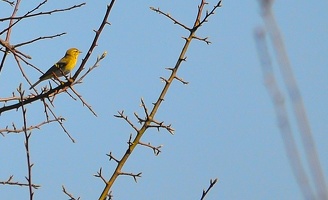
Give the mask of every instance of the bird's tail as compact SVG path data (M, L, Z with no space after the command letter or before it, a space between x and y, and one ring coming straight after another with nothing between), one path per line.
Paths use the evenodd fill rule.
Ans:
M33 88L43 80L38 80L37 82L32 85L29 89L31 90Z

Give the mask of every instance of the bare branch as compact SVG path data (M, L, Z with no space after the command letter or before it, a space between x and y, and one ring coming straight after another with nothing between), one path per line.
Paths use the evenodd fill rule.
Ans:
M39 40L47 39L51 39L57 37L59 37L66 34L65 32L59 34L48 36L44 36L28 41L14 45L12 46L15 48L25 45L35 42Z
M204 42L208 45L212 43L208 40L208 37L202 38L200 38L196 36L193 37L193 38Z
M128 118L128 117L124 115L124 111L118 111L119 115L114 115L115 117L124 119L137 133L139 131L137 127L135 126L134 125Z
M1 0L11 5L12 6L16 5L15 4L14 1L5 0Z
M100 178L106 185L106 179L103 177L102 172L102 168L100 168L98 172L96 172L98 173L93 175L98 178Z
M143 98L141 98L141 105L140 105L144 110L146 117L147 121L149 118L148 110L144 102Z
M30 131L34 129L40 129L42 125L48 124L54 122L58 122L56 121L58 120L62 121L66 120L64 118L60 117L59 116L57 120L55 119L45 121L33 126L28 127L27 126L26 131ZM7 134L12 133L19 133L24 132L25 129L17 129L13 124L13 129L8 129L8 125L5 129L0 129L0 134L7 133Z
M61 9L57 9L49 11L36 13L34 14L30 14L40 7L40 5L41 5L47 1L47 0L39 4L36 8L22 16L15 17L1 18L0 21L12 20L16 19L19 20L27 18L32 17L43 15L48 15L59 12L62 12L74 9L85 5L87 3L83 3L76 5L74 5L70 7Z
M13 181L13 177L15 176L11 175L6 181L0 181L0 184L5 185L10 185L24 187L29 187L30 184L28 183L22 183L15 181ZM40 185L32 184L31 186L35 189L39 189L41 187Z
M174 24L177 24L187 30L190 31L191 29L185 25L181 23L177 20L172 17L171 16L169 13L165 13L158 8L157 9L153 7L150 7L150 9L156 12L165 16L171 20L172 20Z
M65 185L62 185L62 189L63 193L67 195L70 199L71 200L80 200L80 197L76 198L71 194L68 192L64 186Z
M199 7L199 11L196 18L195 23L193 28L191 29L174 19L168 14L163 13L160 9L156 9L151 7L152 10L161 14L167 17L177 24L190 31L189 36L185 39L185 43L177 60L174 68L169 68L171 74L168 79L163 78L166 84L161 92L150 113L148 111L142 101L142 106L147 116L145 120L141 119L135 112L135 116L139 119L139 123L143 123L142 127L138 130L136 136L129 146L125 153L120 160L117 160L117 164L116 168L111 177L107 182L105 187L99 199L100 200L105 200L110 189L118 176L122 174L121 170L124 165L129 157L132 153L137 145L140 144L140 140L145 132L149 127L156 127L157 129L161 128L165 128L172 134L174 130L171 127L171 125L165 126L162 122L160 123L153 120L161 104L173 81L177 76L177 72L179 68L181 63L186 60L185 55L190 44L192 40L195 36L195 34L199 26L201 15L203 8L206 3L204 0L202 0ZM115 117L124 118L124 115L119 113L120 114ZM210 14L205 18L207 19L212 14ZM127 122L131 125L132 123Z
M110 159L108 160L113 160L117 162L118 164L119 162L119 160L115 158L112 154L112 152L108 153L110 154L106 154Z
M185 84L189 84L189 82L183 80L183 79L176 76L175 75L175 79L179 80L181 83Z
M62 120L64 118L58 117L57 117L50 107L46 104L45 104L47 109L48 109L54 118L58 123L61 127L62 129L71 140L74 144L75 142L74 138L69 134L69 133L64 126Z
M32 185L32 168L34 164L31 163L30 150L29 144L29 140L31 136L31 133L28 133L27 129L26 131L27 125L26 114L26 110L23 103L22 104L23 100L22 99L24 95L24 91L22 90L21 83L17 90L20 95L21 99L21 101L20 101L22 105L21 105L23 120L23 128L25 139L25 147L27 163L28 175L26 178L26 179L28 182L29 192L30 200L32 200L34 194Z
M161 153L160 147L161 149L163 147L163 145L160 145L156 147L151 145L151 143L144 143L139 141L139 144L143 146L145 146L151 148L156 156L160 154L158 153Z
M82 98L82 94L81 96L71 85L70 88L78 98L79 98L83 105L85 105L93 114L94 115L97 117L97 115L93 109L92 109L91 105L90 105Z
M81 83L82 81L86 76L87 75L94 69L99 66L100 61L106 57L107 53L107 51L105 51L100 57L98 56L96 61L94 65L90 68L88 69L86 73L79 78L75 83Z
M210 178L210 183L209 187L205 190L204 189L201 197L201 200L204 200L205 198L205 197L214 185L217 183L218 179L217 178L213 180L211 179Z
M137 178L141 177L142 172L141 174L141 172L137 174L130 173L120 172L119 175L125 175L133 177L134 180L137 184Z
M174 134L174 130L171 126L171 124L167 125L165 125L163 121L161 122L155 121L157 120L152 120L152 123L156 124L154 125L152 124L147 127L152 128L157 128L158 132L160 129L161 128L168 130L167 131L173 135Z

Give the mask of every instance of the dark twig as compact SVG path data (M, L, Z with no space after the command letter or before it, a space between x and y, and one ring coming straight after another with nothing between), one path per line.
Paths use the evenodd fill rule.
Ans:
M141 172L137 174L130 173L120 172L119 175L125 175L133 177L134 180L137 184L137 178L141 177L142 172L141 174Z
M102 180L106 185L106 179L103 177L102 172L102 168L100 168L98 172L96 172L98 173L93 175L96 177L102 179Z
M160 147L161 149L163 147L163 145L160 145L156 147L151 145L150 143L144 143L139 141L139 144L143 146L145 146L151 148L156 156L160 154L158 153L161 153Z
M16 5L15 4L14 1L5 0L1 0L11 5L12 6Z
M80 197L76 198L71 194L68 192L64 186L65 185L62 185L62 189L63 193L67 195L70 199L68 200L80 200Z
M137 133L139 131L137 127L135 126L134 125L128 118L125 114L124 116L124 111L118 111L119 115L114 115L115 117L124 119Z
M205 197L214 185L217 183L218 179L217 178L213 180L211 179L210 178L210 183L209 187L205 190L204 189L200 200L204 200L205 198Z
M119 162L119 160L115 158L112 154L112 152L108 153L110 154L106 154L110 159L108 160L113 160L117 162L118 164Z

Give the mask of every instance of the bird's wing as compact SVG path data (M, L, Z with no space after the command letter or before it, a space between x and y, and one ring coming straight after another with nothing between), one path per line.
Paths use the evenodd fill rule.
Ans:
M51 67L47 72L40 77L41 81L42 80L48 79L54 77L54 73L57 77L60 77L67 74L66 70L65 72L65 67L67 63L66 62L62 62L60 61L58 62Z

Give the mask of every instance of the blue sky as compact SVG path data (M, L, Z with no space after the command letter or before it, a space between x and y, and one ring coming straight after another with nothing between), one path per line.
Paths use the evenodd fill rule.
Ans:
M165 131L148 130L141 141L163 146L160 156L154 156L151 150L139 145L122 170L126 172L143 173L137 184L131 177L119 177L112 188L115 199L199 199L203 189L207 187L211 178L219 178L218 182L208 195L208 199L303 199L287 159L272 103L264 84L253 34L255 28L263 25L258 2L254 1L223 1L222 6L198 32L199 37L210 37L211 46L199 41L193 41L187 53L187 62L183 63L177 75L190 83L185 86L178 81L174 82L157 114L156 119L172 125L176 132L173 136ZM135 124L138 124L132 113L144 114L140 104L140 98L144 99L149 108L157 99L164 85L158 77L168 77L169 73L165 68L175 64L184 42L181 36L187 36L187 32L164 17L150 10L150 6L161 9L187 25L192 26L200 0L181 1L172 3L167 1L134 1L127 3L117 0L109 18L111 25L105 27L93 55L86 66L91 67L97 56L107 51L107 56L93 72L76 89L97 113L99 117L94 117L79 101L75 101L63 93L56 98L54 112L66 119L65 126L77 142L73 144L57 124L51 124L34 131L31 140L31 156L34 164L33 173L34 182L43 186L35 192L35 199L43 199L50 196L54 199L68 199L61 191L62 184L75 196L84 199L97 199L104 187L102 181L92 176L102 167L105 178L109 178L115 167L105 154L111 151L119 159L125 151L129 135L134 131L123 121L112 116L123 110ZM327 179L328 160L325 154L328 150L327 134L328 126L328 81L327 77L328 27L326 23L328 1L320 1L313 3L303 0L296 2L276 1L273 10L284 39L285 44L304 102L323 170ZM12 43L18 43L41 36L67 32L67 34L59 38L41 41L29 46L24 46L20 50L32 56L31 62L45 71L71 47L77 47L83 52L79 59L78 65L84 56L102 19L109 1L88 1L84 7L68 12L27 19L13 28ZM23 134L10 134L0 138L0 180L4 180L13 174L16 181L24 181L27 173ZM0 97L9 97L21 82L27 93L29 88L11 56L0 74ZM5 199L27 199L29 189L12 186L0 186L0 195ZM33 125L41 122L45 118L41 101L27 106L28 124ZM21 111L12 111L1 114L0 129L14 122L18 128L22 126ZM70 6L83 1L50 1L44 6L43 11ZM32 82L37 80L40 74L29 67L22 65ZM293 130L299 147L301 143L294 118L287 102ZM36 5L23 0L18 15L23 14ZM286 95L276 61L274 68L280 86ZM2 17L11 12L11 7L1 2ZM207 8L211 9L216 2L211 0ZM8 25L3 21L0 25L1 30ZM37 88L47 85L45 80Z

